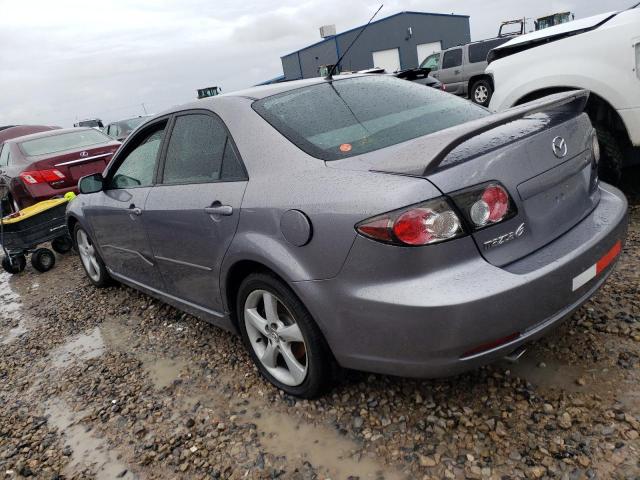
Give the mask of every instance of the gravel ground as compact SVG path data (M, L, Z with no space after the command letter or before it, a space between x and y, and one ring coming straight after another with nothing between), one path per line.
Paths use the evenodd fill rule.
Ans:
M625 180L630 198L631 225L628 240L616 271L600 292L552 335L534 344L517 364L500 363L446 380L420 381L345 371L330 395L312 402L286 396L259 378L238 338L124 286L100 290L89 286L76 256L61 257L54 271L39 275L30 268L21 276L0 276L0 478L32 477L49 479L270 478L302 479L555 478L640 478L640 208L638 171Z

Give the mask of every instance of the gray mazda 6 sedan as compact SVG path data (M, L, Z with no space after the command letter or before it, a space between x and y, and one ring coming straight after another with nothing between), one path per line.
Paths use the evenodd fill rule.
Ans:
M597 180L599 150L595 132L583 110L589 94L583 91L561 93L497 114L452 95L388 76L357 75L330 79L319 78L253 88L180 106L149 120L132 132L103 173L82 178L79 197L68 206L68 224L90 282L99 287L114 279L241 335L249 354L265 378L289 394L312 398L330 385L334 362L343 367L402 376L433 377L450 375L519 352L523 344L544 334L591 297L611 272L627 234L626 199L620 191Z

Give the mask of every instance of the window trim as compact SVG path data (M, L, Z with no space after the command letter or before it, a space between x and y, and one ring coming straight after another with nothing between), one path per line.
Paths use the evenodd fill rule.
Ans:
M166 131L162 153L154 181L154 186L164 186L193 185L217 183L244 182L249 180L247 170L232 135L223 119L219 115L212 111L207 109L189 109L171 113L171 119ZM224 158L224 153L229 142L239 163L243 175L237 178L229 179L220 178L216 180L188 181L179 182L163 183L164 168L166 161L166 156L170 140L178 117L193 115L202 115L202 114L210 116L219 120L226 132L227 138L223 152L223 160ZM223 165L221 162L221 169Z
M134 136L129 136L116 153L104 171L104 178L105 190L125 190L141 188L150 188L156 184L158 169L167 141L167 133L169 129L171 117L167 115L160 118L147 125ZM125 188L109 188L108 186L113 177L113 175L128 156L138 145L137 140L145 136L158 127L161 123L165 123L164 131L165 131L160 147L157 153L151 185L147 185L133 186Z

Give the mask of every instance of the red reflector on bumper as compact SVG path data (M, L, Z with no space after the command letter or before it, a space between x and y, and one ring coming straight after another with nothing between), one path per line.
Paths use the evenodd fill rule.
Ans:
M596 263L596 274L598 274L609 266L613 260L617 257L621 250L621 242L619 239L614 246Z
M497 339L480 345L466 352L462 356L462 358L471 356L487 351L491 350L499 346L506 344L520 336L520 334L516 332L508 336Z
M593 279L609 266L621 252L622 243L619 239L610 250L593 265L572 279L572 290L575 291L583 286Z

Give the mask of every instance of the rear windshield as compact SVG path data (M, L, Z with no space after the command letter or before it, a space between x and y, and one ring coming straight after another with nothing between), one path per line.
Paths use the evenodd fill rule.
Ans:
M101 132L94 129L80 130L76 132L72 132L25 141L19 144L20 148L25 155L30 156L35 156L49 154L69 150L78 149L94 145L112 141L112 139Z
M292 142L307 153L323 160L337 160L373 151L409 140L488 115L488 111L470 102L427 86L388 76L381 75L342 79L293 90L256 101L252 106L263 118Z

